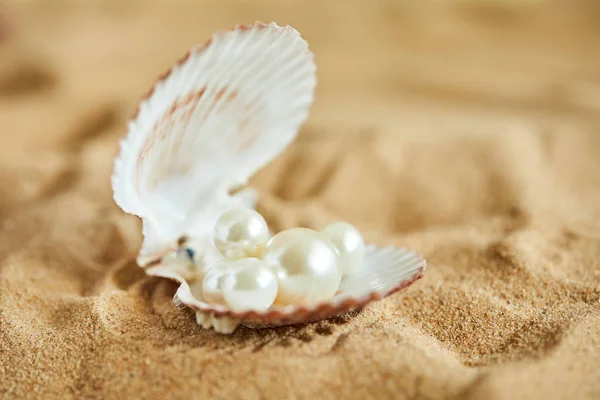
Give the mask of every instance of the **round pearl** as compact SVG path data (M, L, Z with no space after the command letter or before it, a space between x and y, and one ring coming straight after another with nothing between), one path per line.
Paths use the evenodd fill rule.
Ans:
M224 299L222 291L222 281L225 275L235 269L235 265L229 260L220 260L210 266L204 277L202 284L202 291L201 296L203 301L210 304L214 304L227 305Z
M363 238L361 234L355 227L348 223L344 222L334 222L327 226L321 231L333 245L338 252L343 275L346 276L357 272L362 266L364 260L365 246Z
M294 228L279 233L270 240L265 251L264 260L267 266L272 268L279 281L279 291L275 302L279 304L290 305L296 304L313 305L331 298L337 290L341 280L342 275L337 252L331 243L318 232L303 228Z
M268 227L264 219L259 213L251 209L240 208L230 210L221 215L217 221L214 230L214 240L216 248L227 258L233 260L248 257L261 257L263 251L269 237Z
M177 273L187 280L190 280L194 278L197 271L194 262L193 256L193 252L189 249L179 249L174 251L171 251L164 255L161 261L162 264L170 268Z
M225 275L221 282L221 287L224 298L227 304L233 311L240 312L248 311L252 310L257 311L265 311L272 305L277 295L278 289L278 284L276 276L271 269L267 267L262 260L251 258L235 261L236 265L235 271L229 272Z

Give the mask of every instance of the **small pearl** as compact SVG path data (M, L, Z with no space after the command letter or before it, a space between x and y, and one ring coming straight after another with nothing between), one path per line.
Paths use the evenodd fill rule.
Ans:
M269 237L268 227L263 217L257 212L251 209L240 208L230 210L221 215L216 223L214 231L214 240L216 248L227 258L233 260L248 257L256 257L260 258Z
M277 276L279 283L279 291L275 302L279 304L290 305L296 304L313 305L331 298L337 290L341 280L342 275L337 252L331 243L318 232L303 228L294 228L279 233L270 240L265 251L264 260L267 266L271 267Z
M224 299L222 291L222 281L224 276L235 268L231 261L227 260L220 260L210 266L204 277L202 284L202 291L201 296L203 301L210 304L214 304L227 305Z
M267 267L262 260L252 258L243 259L234 262L236 265L235 271L229 272L225 275L221 282L221 287L224 298L228 306L233 310L237 312L241 312L253 310L258 311L265 311L272 305L277 295L278 287L277 278L271 269Z
M184 279L189 280L194 278L197 271L195 266L193 257L194 253L191 249L178 249L178 250L169 252L162 258L161 263L166 266L170 268L182 276Z
M342 272L344 276L356 273L362 267L364 259L365 247L364 241L362 235L355 227L348 223L344 222L334 222L325 227L321 232L324 234L337 250L339 255Z

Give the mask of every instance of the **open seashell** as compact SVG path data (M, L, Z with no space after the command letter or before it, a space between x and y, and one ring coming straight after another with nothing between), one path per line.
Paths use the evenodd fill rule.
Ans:
M313 57L306 43L294 29L273 24L237 27L234 31L215 33L204 47L193 49L162 78L142 101L136 114L129 122L127 137L122 141L112 180L115 202L126 212L139 216L143 222L144 241L137 261L142 267L157 262L168 252L175 249L189 238L201 242L210 237L215 221L225 210L244 204L247 198L240 194L230 195L230 190L245 184L250 176L279 153L289 144L308 115L316 81Z
M251 26L240 26L233 30L215 33L205 46L193 49L158 81L148 95L143 98L137 111L128 124L128 134L122 142L112 178L115 202L126 212L141 217L144 240L137 261L147 274L175 280L181 284L174 298L176 304L196 310L198 323L224 333L233 331L239 323L253 327L306 322L332 316L362 306L407 286L421 277L425 268L425 260L414 252L402 249L367 246L364 266L357 273L344 277L335 296L329 301L311 307L295 306L272 306L264 312L253 311L237 313L223 306L204 303L193 294L202 282L163 261L171 253L185 249L197 270L196 278L201 277L207 266L219 258L212 235L216 221L223 212L234 207L254 207L257 192L243 187L251 175L281 152L294 138L308 114L316 84L315 66L308 45L292 27L257 23Z
M198 281L189 283L168 267L156 266L146 270L146 274L173 280L181 284L174 297L175 304L180 307L188 307L195 311L198 323L207 328L213 328L220 333L232 333L239 324L254 328L311 322L335 316L364 306L373 301L379 300L407 287L422 277L426 266L425 259L413 251L401 248L367 245L364 264L357 273L344 277L336 294L329 300L313 307L295 306L273 306L265 312L257 312L253 311L237 313L224 306L204 303L192 294L198 292Z

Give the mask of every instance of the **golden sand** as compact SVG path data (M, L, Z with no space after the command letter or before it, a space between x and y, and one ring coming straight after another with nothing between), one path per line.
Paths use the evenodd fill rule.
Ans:
M570 1L561 6L537 0L515 9L500 2L463 2L455 8L434 3L287 1L224 1L215 2L26 2L10 4L0 49L0 397L4 399L129 398L418 399L600 399L600 12L593 2ZM274 231L298 225L318 228L340 218L358 225L369 242L412 247L429 259L425 277L405 291L353 313L312 324L261 330L241 328L228 337L197 327L191 313L176 309L171 300L176 287L166 280L146 277L134 262L141 238L139 222L114 205L109 179L126 119L155 78L191 46L204 42L213 31L257 20L291 24L302 33L315 53L320 83L311 116L294 145L252 180L261 193L260 208Z

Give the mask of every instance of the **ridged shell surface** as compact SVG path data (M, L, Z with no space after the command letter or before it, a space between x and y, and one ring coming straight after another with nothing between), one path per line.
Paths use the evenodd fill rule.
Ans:
M284 149L293 139L307 116L316 83L315 66L307 44L293 28L258 23L251 26L242 26L233 30L215 33L205 46L194 49L160 79L142 102L128 126L128 135L122 142L112 179L115 201L124 211L142 217L144 240L137 262L143 266L156 262L184 236L201 238L207 235L216 218L226 209L244 202L238 198L227 194L230 188L245 183L250 176Z

